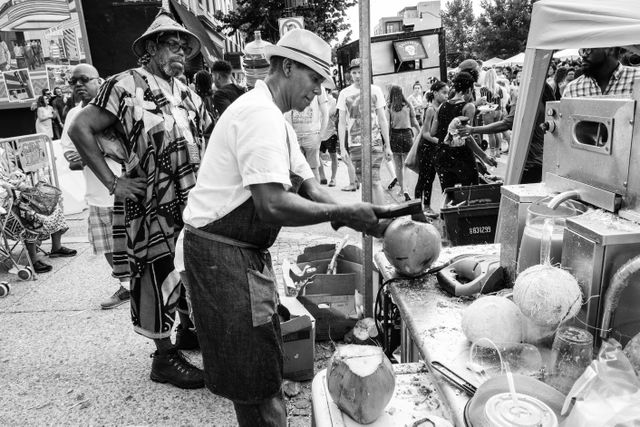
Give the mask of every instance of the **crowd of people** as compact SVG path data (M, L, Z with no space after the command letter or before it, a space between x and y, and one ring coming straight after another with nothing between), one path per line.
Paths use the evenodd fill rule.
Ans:
M329 222L378 236L383 226L377 217L389 208L384 206L383 187L392 190L397 183L401 197L412 199L406 177L407 155L415 150L418 180L412 195L429 207L436 175L442 187L479 184L479 164L496 166L496 158L508 149L508 130L512 127L521 73L513 69L494 69L472 59L461 62L448 81L430 80L415 83L407 96L397 84L384 89L371 84L371 165L373 203L339 203L325 187L335 187L340 160L345 164L350 183L342 191L357 192L362 175L363 132L362 86L359 58L349 61L349 84L337 90L331 71L331 47L318 36L306 30L293 29L264 51L270 64L268 76L249 90L234 81L230 64L222 60L195 74L192 85L184 80L185 62L200 52L201 40L162 9L150 27L132 45L141 65L103 80L95 68L84 63L73 67L71 81L77 106L51 101L51 93L43 93L36 110L43 131L53 136L54 122L59 120L61 143L70 168L83 171L87 189L89 239L95 254L101 254L119 282L118 290L101 306L108 309L130 301L134 331L155 343L150 372L151 380L187 389L207 387L210 391L233 401L239 426L286 426L286 410L282 394L283 352L276 281L268 249L274 243L282 226L298 226ZM583 63L573 81L566 83L569 70L562 64L551 67L536 121L544 114L544 102L564 96L618 95L629 93L636 70L619 64L619 49L580 49ZM542 167L542 129L536 126L521 182L540 182ZM58 209L50 218L34 217L49 228L39 228L53 239L51 256L75 256L59 239L66 227ZM204 371L191 364L179 350L201 350ZM0 184L19 188L18 176L0 175ZM381 166L391 169L394 181L383 186L380 175ZM324 159L332 164L326 172Z

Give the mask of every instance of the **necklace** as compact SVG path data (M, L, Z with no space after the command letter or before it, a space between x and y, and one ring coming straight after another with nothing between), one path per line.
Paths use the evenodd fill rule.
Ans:
M171 93L168 94L156 77L156 75L144 69L152 76L158 87L170 104L171 118L169 120L167 115L163 113L165 121L170 120L171 123L176 125L180 130L180 132L186 141L189 159L192 164L199 164L201 156L200 150L190 129L189 115L187 111L184 107L180 108L181 100L181 95L174 95L175 86L175 82L172 77L171 82L166 82L169 84Z

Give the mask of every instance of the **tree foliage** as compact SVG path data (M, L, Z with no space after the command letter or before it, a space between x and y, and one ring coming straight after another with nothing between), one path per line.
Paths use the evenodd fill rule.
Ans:
M471 0L451 0L446 3L444 11L442 11L441 16L442 25L445 32L445 40L447 55L447 66L454 67L463 60L472 56L474 44L474 32L475 20L473 12Z
M504 59L524 51L528 34L532 8L532 0L482 0L481 5L484 10L478 18L476 28L476 41L475 50L480 58L488 59L497 56Z
M227 14L217 13L216 17L223 23L221 30L226 30L233 34L240 30L246 35L247 41L252 40L254 31L261 30L262 38L271 42L276 43L279 38L279 32L278 19L288 16L300 16L304 17L305 28L316 33L327 42L337 39L338 32L351 29L346 20L346 9L357 4L356 0L306 0L306 5L295 7L285 10L286 6L285 0L237 0L235 9Z

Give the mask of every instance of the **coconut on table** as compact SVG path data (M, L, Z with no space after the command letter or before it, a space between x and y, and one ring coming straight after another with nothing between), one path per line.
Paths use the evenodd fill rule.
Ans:
M338 347L327 369L320 371L316 376L312 384L313 414L313 426L318 427L335 427L368 425L374 427L409 426L425 426L452 427L451 416L446 406L442 404L432 376L428 372L424 363L415 363L391 365L381 349L374 346L347 345Z

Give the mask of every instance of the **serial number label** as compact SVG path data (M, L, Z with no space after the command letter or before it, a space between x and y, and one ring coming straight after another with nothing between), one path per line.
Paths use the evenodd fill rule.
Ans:
M480 226L476 227L470 227L469 229L469 233L470 235L477 234L486 234L491 232L492 228L491 226Z

